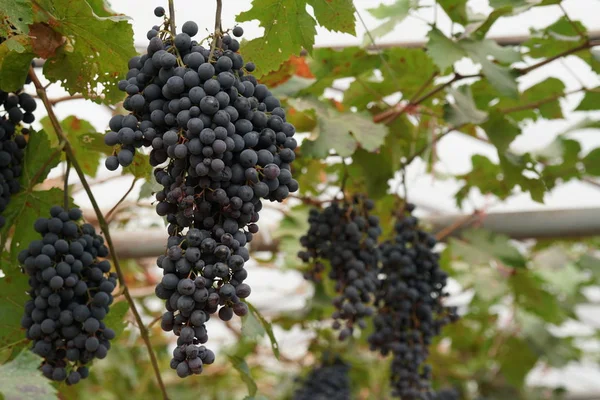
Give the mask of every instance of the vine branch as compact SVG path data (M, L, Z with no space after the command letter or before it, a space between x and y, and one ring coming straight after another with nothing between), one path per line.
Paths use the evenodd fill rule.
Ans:
M64 150L66 154L82 183L95 212L101 229L104 235L112 257L114 266L118 276L119 281L123 288L123 293L135 318L143 340L147 348L157 381L161 391L163 399L168 400L169 398L165 386L161 377L157 359L151 344L148 331L144 325L140 314L127 286L115 249L106 220L103 215L95 198L83 171L76 158L70 143L63 131L59 121L54 112L52 105L49 100L46 91L31 66L29 74L36 88L37 93L44 105L57 136L60 142L64 144Z
M129 188L121 198L112 208L106 215L105 218L110 221L112 216L112 215L116 210L124 201L127 197L132 191L133 190L138 179L139 178L135 177L134 178Z

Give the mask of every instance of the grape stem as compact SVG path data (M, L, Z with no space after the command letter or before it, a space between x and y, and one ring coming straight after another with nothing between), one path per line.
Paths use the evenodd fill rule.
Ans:
M81 167L74 154L71 144L62 129L47 95L46 88L42 85L35 72L33 67L30 66L29 75L36 88L37 93L44 105L57 136L60 142L64 144L64 150L68 159L71 163L81 181L96 214L100 228L104 234L113 262L120 283L123 288L123 294L129 304L138 326L143 340L146 345L159 387L165 400L169 399L165 386L161 377L157 359L152 346L147 328L144 325L140 314L130 293L123 274L110 233L108 225L100 209L89 184Z
M221 13L222 15L222 0L216 0L217 6L216 8L215 21L214 35L209 56L209 62L213 58L213 54L215 49L220 43L222 32Z
M71 163L69 159L67 159L66 164L66 169L64 177L64 206L65 210L69 210L69 190L68 181L71 168Z
M170 29L174 40L176 33L175 15L174 0L170 0L168 1L169 7L169 19Z

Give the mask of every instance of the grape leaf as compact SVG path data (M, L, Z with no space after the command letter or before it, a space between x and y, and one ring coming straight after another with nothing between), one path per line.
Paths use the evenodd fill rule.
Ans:
M396 0L395 3L389 5L381 4L377 7L368 9L367 10L372 16L380 20L386 20L385 22L370 31L370 37L367 33L362 41L364 45L371 43L371 36L374 38L378 38L384 36L390 32L408 16L410 10L418 4L413 0Z
M260 323L270 339L272 350L276 358L279 359L280 352L279 351L279 346L275 336L273 332L271 322L270 324L250 302L246 302L250 311L253 315Z
M11 201L2 214L6 219L6 224L0 231L0 243L4 244L11 226L16 223L18 218L20 222L20 215L24 208L29 208L33 206L25 203L25 202L33 192L34 187L45 179L52 168L59 164L59 157L55 157L51 159L53 152L50 143L44 130L38 132L32 131L29 135L29 140L25 152L22 174L20 178L21 191L12 197ZM33 231L32 224L30 229Z
M33 24L33 17L32 2L29 0L0 0L0 17L3 21L5 16L12 26L14 26L23 33L28 33L29 29L28 25Z
M468 56L466 52L459 44L445 36L438 28L433 28L429 31L428 36L427 53L443 73L456 62L463 58Z
M497 63L510 64L521 60L520 54L511 48L499 46L496 42L490 39L479 40L463 39L459 43L473 61L481 65L483 75L487 77L490 82L501 94L514 98L518 96L518 89L516 80L517 73L504 66ZM491 60L491 56L496 61Z
M578 111L595 111L600 109L600 88L595 88L585 92L585 96L584 97L578 106L575 110Z
M135 178L147 180L152 176L153 169L149 161L149 156L138 151L136 151L132 164L128 166L123 168L123 175L129 174L134 176Z
M498 112L491 112L486 122L481 125L489 139L499 152L503 152L508 149L510 143L522 132L517 125L506 118L505 114Z
M89 4L83 1L73 2L66 0L39 0L36 4L36 20L47 24L68 39L66 44L58 49L55 56L47 60L44 66L44 75L52 82L60 81L70 94L81 93L86 97L97 102L113 103L119 101L123 96L117 87L118 78L126 71L129 58L137 54L133 45L133 27L127 22L128 18L123 16L102 17L96 16Z
M264 36L252 40L243 44L241 52L247 61L254 61L257 65L257 71L255 75L259 76L276 69L293 54L298 55L303 48L311 51L314 44L314 38L316 34L315 21L306 10L306 2L298 0L253 0L251 9L241 13L236 18L238 22L244 22L258 20L260 24L265 30Z
M504 6L506 7L499 8L495 10L480 21L476 22L473 22L468 25L467 30L472 32L470 36L479 39L483 39L489 30L492 26L499 18L504 16L509 15L513 12L513 8L509 6Z
M308 0L305 2L313 7L314 13L319 25L329 30L347 33L355 36L355 8L352 0Z
M129 306L128 302L124 301L120 301L111 305L110 309L104 321L105 325L113 330L114 330L117 337L122 334L127 324L125 318L125 316L129 310Z
M510 113L510 118L519 122L528 119L535 121L540 117L547 119L559 119L563 118L562 109L560 105L560 97L564 94L565 86L563 82L556 78L547 78L547 79L533 86L521 93L518 100L502 97L495 107L504 113ZM525 106L529 106L534 105L536 106L520 110L519 108Z
M582 160L587 174L595 176L600 176L600 148L596 148L588 153Z
M100 162L101 154L97 149L97 145L104 142L102 134L97 132L95 128L88 121L80 119L75 116L69 116L60 122L63 131L70 143L76 158L85 174L95 178ZM49 118L45 117L40 122L46 131L52 135L52 141L55 146L59 143ZM108 146L103 146L106 150L110 150ZM64 153L61 159L65 159ZM94 142L96 146L91 146Z
M383 142L388 131L387 127L381 124L375 124L369 114L365 113L340 112L312 98L301 98L290 100L291 105L298 110L314 109L318 118L317 125L309 139L304 141L302 145L303 154L318 158L325 157L332 148L337 154L344 157L352 155L359 146L368 151L376 150Z
M227 355L232 365L239 373L242 380L246 385L248 389L249 396L254 397L256 394L258 389L255 381L251 374L249 367L245 360L241 358L234 355Z
M9 348L26 343L25 332L21 325L21 319L24 313L24 305L29 297L26 292L29 288L28 279L26 275L21 273L17 267L9 261L3 259L0 263L0 268L5 275L0 281L0 315L2 315L2 320L0 323L0 349Z
M325 89L331 86L335 80L340 78L361 75L366 71L381 68L381 59L379 55L370 53L358 47L350 47L342 50L338 50L326 48L315 49L312 55L312 60L309 65L311 71L317 79L315 83L302 92L306 94L321 95Z
M525 378L529 372L536 364L538 356L532 352L526 340L512 336L507 338L500 347L497 357L500 369L503 375L509 383L518 387L522 387L524 383Z
M474 102L470 88L468 85L463 85L456 89L450 88L448 90L449 94L451 94L455 102L451 103L447 103L444 107L444 119L454 126L459 126L467 123L482 124L488 117L488 113L480 110L476 106Z
M29 70L30 64L35 55L33 51L31 40L27 35L17 35L10 38L0 44L0 88L5 91L16 91L21 88L24 84Z
M487 263L493 259L497 259L508 266L520 269L526 268L527 260L516 247L510 243L509 237L481 229L471 229L462 233L462 240L450 239L452 246L452 254L460 256L465 260L470 262L482 264Z
M86 0L92 9L95 15L102 17L108 17L118 15L115 11L111 9L111 6L109 2L105 0Z
M536 315L550 323L559 324L565 320L565 315L560 308L556 296L545 289L547 282L530 270L521 269L515 274L511 275L509 282L513 296L516 305Z
M16 224L10 247L11 258L14 262L18 253L28 245L32 240L39 238L39 234L33 230L34 221L41 216L47 216L50 208L54 205L62 205L64 202L64 195L62 190L57 188L52 188L44 191L34 191L28 190L20 192L12 197L10 203L3 213L7 221L7 225Z
M442 8L450 18L452 21L460 24L464 26L468 23L467 0L438 0L437 2Z
M40 370L38 369L41 362L40 358L28 350L23 350L15 359L8 363L0 366L0 392L4 397L5 400L26 400L34 398L37 400L54 400L58 399L56 390L48 379L44 378Z

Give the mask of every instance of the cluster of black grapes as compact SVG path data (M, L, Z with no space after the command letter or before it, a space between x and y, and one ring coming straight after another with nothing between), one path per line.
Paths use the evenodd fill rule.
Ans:
M109 272L111 265L109 261L98 259L108 256L108 251L101 236L97 235L93 226L79 223L83 213L77 208L66 210L59 206L53 206L50 210L50 218L40 218L35 221L34 228L43 238L32 242L19 255L19 261L29 277L31 299L25 303L25 313L20 324L26 329L26 337L33 341L32 351L44 359L41 369L44 375L53 380L74 384L87 377L89 372L85 365L95 358L102 359L106 356L116 332L105 326L103 321L113 300L112 294L117 282L116 274Z
M374 319L374 331L368 339L372 350L377 350L384 356L393 354L391 380L393 394L404 400L433 399L435 395L431 388L431 367L424 364L428 355L428 347L440 332L443 326L458 318L455 308L443 306L443 300L448 294L444 291L447 281L447 275L439 266L439 254L432 250L437 240L431 235L419 229L417 218L411 215L414 205L406 204L403 218L395 224L395 235L392 239L381 244L381 282L377 297L378 312Z
M433 398L433 400L459 400L460 398L460 394L456 389L452 388L445 388L436 392Z
M373 308L369 305L374 299L379 283L378 278L378 266L379 252L377 240L381 233L378 217L369 214L374 207L373 201L361 195L357 195L349 202L333 203L322 211L312 209L309 218L310 227L306 235L300 238L300 243L307 249L297 254L305 262L311 262L312 268L306 275L307 279L318 280L325 268L323 263L326 259L331 265L329 276L335 283L335 288L339 295L332 301L337 310L333 314L334 322L333 327L341 330L339 335L341 340L351 335L355 324L364 329L366 325L364 318L373 314ZM344 328L340 320L345 320Z
M19 177L21 176L24 152L27 142L24 136L30 132L27 129L20 126L22 122L29 124L35 120L33 112L36 108L36 101L28 94L23 92L11 93L0 90L0 229L5 225L5 218L1 215L6 208L12 195L18 192L20 189Z
M178 335L178 346L173 353L172 366L181 377L202 372L202 365L214 362L214 354L201 345L208 340L205 323L216 311L221 319L227 321L234 315L246 315L249 307L241 300L250 295L250 287L242 282L248 277L243 265L249 258L248 250L244 247L258 230L257 223L262 205L261 200L282 201L298 188L298 182L292 178L290 164L295 158L295 127L288 122L278 99L250 73L256 68L252 62L245 63L238 51L240 46L239 41L228 35L215 39L214 48L202 46L192 39L198 32L198 24L188 21L183 24L181 33L171 36L166 19L163 26L154 26L148 33L147 54L130 59L127 78L118 84L128 95L123 105L131 114L112 118L109 124L111 131L105 135L106 145L115 146L115 155L106 158L106 167L111 170L131 164L137 148L151 146L150 159L156 180L165 188L156 194L158 214L167 218L169 236L166 254L156 261L165 275L156 288L157 297L165 300L167 311L163 316L162 328ZM237 38L243 34L242 27L235 27L232 33ZM155 9L155 15L164 17L164 8Z
M351 392L349 372L350 367L337 356L332 360L324 359L322 365L312 370L308 376L303 380L300 388L294 393L293 400L347 400L351 398Z

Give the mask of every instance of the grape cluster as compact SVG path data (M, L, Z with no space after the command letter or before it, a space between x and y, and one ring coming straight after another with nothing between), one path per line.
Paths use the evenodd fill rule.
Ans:
M445 388L436 392L434 396L433 395L433 400L460 400L460 394L456 389L452 388Z
M154 26L148 33L147 54L130 59L127 77L118 84L128 95L123 104L130 115L113 117L109 124L111 131L105 135L105 144L115 147L115 154L107 158L106 167L111 170L130 164L138 148L151 146L150 163L155 167L154 176L163 189L156 193L156 212L167 219L169 236L166 254L158 258L157 263L164 275L156 290L157 297L165 300L167 311L162 318L162 329L175 332L178 338L171 365L181 377L202 373L202 365L214 362L214 353L202 346L208 339L205 323L217 312L220 319L227 321L235 314L243 317L249 311L243 299L250 295L250 287L242 282L248 277L243 265L249 258L249 251L244 247L258 230L257 223L262 205L261 199L281 202L298 189L298 182L292 178L290 163L295 159L295 127L288 122L278 99L250 74L256 68L252 62L245 63L238 51L240 42L228 34L218 38L212 51L191 39L199 32L197 24L190 21L183 23L181 33L171 37L166 18L163 26ZM243 34L242 27L235 27L232 33L237 38ZM165 10L158 6L155 16L164 16Z
M381 243L381 284L377 296L378 311L374 319L374 331L368 339L372 350L377 350L383 355L393 354L391 380L394 395L404 400L421 399L434 399L434 394L431 388L431 367L424 364L428 355L428 347L444 326L457 318L456 309L443 306L443 300L447 295L444 290L447 280L447 274L439 267L439 254L432 250L436 243L436 238L418 228L418 219L410 214L415 207L407 203L404 215L395 225L395 235L392 240Z
M20 184L18 179L21 175L24 152L27 142L24 135L30 133L27 129L20 126L22 122L30 124L34 121L34 116L32 112L36 109L36 101L28 94L23 92L11 93L0 90L0 229L5 225L5 219L1 214L6 208L12 195L16 193L20 190Z
M98 259L108 256L108 251L101 236L97 235L92 225L79 223L83 213L77 208L66 210L59 206L53 206L50 210L50 218L40 218L35 221L34 228L43 238L32 242L19 255L19 261L29 277L31 299L25 303L25 313L20 324L26 329L26 337L33 341L32 351L44 359L41 368L44 375L53 380L74 384L88 376L88 368L84 365L96 358L105 358L110 347L110 340L115 337L115 332L103 323L113 299L112 293L117 283L116 273L109 273L111 266L110 261Z
M366 325L364 318L373 314L373 310L370 306L378 286L378 261L379 253L377 240L381 233L378 217L369 214L374 207L374 202L361 195L357 195L349 202L340 203L335 202L322 211L312 209L309 218L310 227L306 235L301 237L300 242L306 249L297 254L304 262L311 262L311 270L304 276L308 279L319 280L325 268L323 263L326 259L331 265L329 276L335 283L335 291L340 294L332 301L337 310L333 313L334 329L341 329L339 336L342 340L351 335L355 324L364 329ZM343 329L341 320L345 320L345 326Z
M302 386L293 394L293 400L347 400L351 398L349 371L350 367L339 358L331 360L324 360L322 365L312 370L308 376L302 382Z

